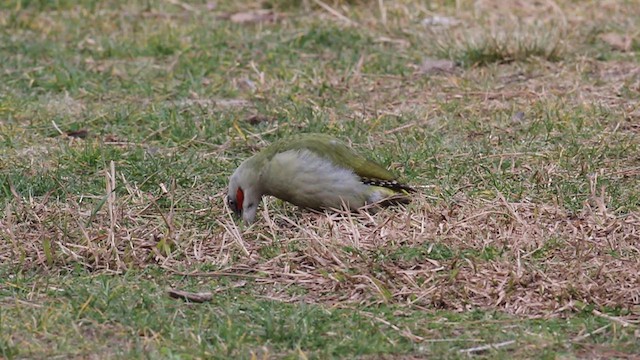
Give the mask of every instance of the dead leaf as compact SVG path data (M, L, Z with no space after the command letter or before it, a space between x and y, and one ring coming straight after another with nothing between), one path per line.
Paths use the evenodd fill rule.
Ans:
M65 134L70 137L81 138L83 139L87 137L88 133L88 130L84 129L80 129L80 130L73 131L69 131Z
M460 20L450 17L435 15L435 16L424 18L421 23L425 26L434 27L449 27L457 25L460 23Z
M216 107L228 108L231 107L248 107L252 105L250 101L242 99L186 99L177 102L176 104L181 107L187 107L198 106L203 108Z
M444 73L449 73L453 71L456 66L455 62L448 60L425 58L419 68L419 73L423 74Z
M515 122L519 122L523 121L525 117L525 113L522 111L518 111L512 115L511 120Z
M229 19L235 23L244 24L248 23L269 22L273 22L277 20L278 16L271 10L260 9L262 10L257 10L244 12L240 12L232 14Z
M103 141L108 142L115 142L120 141L117 137L116 135L112 135L110 134L105 136Z
M216 106L228 108L226 107L247 107L251 105L251 102L243 99L215 99L214 102Z
M256 114L252 114L254 115L250 115L246 120L249 124L254 125L256 125L264 122L268 122L272 121L272 119L264 115Z
M256 91L257 87L255 83L250 79L245 77L237 80L234 79L234 82L239 89L247 91Z
M632 44L632 37L625 35L620 34L613 32L602 34L599 37L600 39L609 45L615 50L625 52L630 51Z
M627 118L632 120L636 120L640 119L640 107L636 109L627 114Z

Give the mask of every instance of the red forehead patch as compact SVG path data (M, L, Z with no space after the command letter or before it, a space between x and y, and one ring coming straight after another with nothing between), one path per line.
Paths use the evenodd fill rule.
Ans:
M244 194L243 190L240 188L238 188L236 194L236 207L237 211L241 211L243 206Z

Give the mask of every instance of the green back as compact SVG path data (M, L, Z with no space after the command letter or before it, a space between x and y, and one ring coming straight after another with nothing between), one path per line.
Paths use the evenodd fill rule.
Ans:
M363 178L386 180L393 180L397 178L390 171L378 164L365 158L357 153L341 141L329 135L313 133L296 135L283 139L277 141L264 150L267 159L270 159L278 153L290 150L306 149L315 153L320 156L328 158L334 163L339 166L353 169L354 173Z

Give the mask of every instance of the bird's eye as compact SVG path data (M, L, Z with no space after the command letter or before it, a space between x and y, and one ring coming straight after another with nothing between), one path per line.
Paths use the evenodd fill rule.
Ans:
M235 201L233 199L229 198L227 198L227 202L230 208L235 209Z

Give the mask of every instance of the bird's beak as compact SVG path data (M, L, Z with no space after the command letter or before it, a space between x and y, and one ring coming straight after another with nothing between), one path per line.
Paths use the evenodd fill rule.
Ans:
M235 201L232 201L231 198L227 198L226 203L227 207L232 210L236 218L240 218L242 215L242 207L238 208L238 207Z
M238 218L242 218L242 209L238 209L234 207L233 209L232 209L237 219Z

